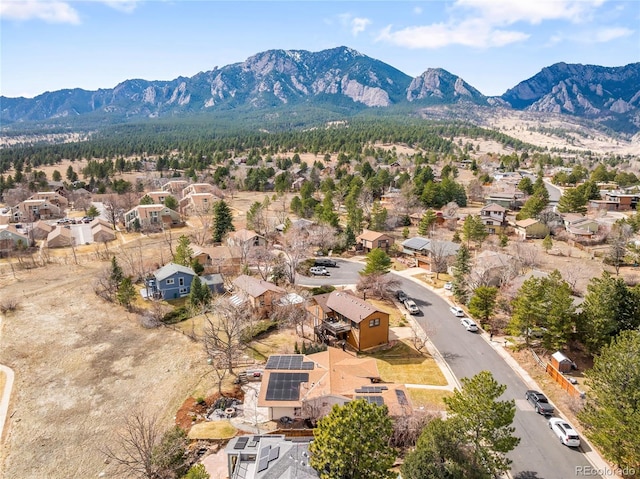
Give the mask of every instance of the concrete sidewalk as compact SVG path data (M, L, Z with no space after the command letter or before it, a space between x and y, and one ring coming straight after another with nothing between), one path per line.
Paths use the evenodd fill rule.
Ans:
M5 384L0 397L0 444L2 443L2 439L9 407L14 380L14 373L12 369L4 365L0 365L0 371L5 374Z

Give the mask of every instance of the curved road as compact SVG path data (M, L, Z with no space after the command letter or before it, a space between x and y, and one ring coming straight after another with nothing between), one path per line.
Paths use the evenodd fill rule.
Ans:
M508 387L502 398L515 400L516 412L514 421L515 433L521 440L517 448L508 455L512 460L511 476L515 479L569 479L588 474L577 472L594 469L583 452L563 446L549 429L546 420L536 413L524 397L526 390L531 388L519 374L514 371L490 344L477 334L466 332L449 310L450 304L437 294L410 279L398 276L403 290L416 301L423 314L414 317L451 368L457 378L471 377L483 370L489 370L498 382ZM338 268L328 268L331 276L314 278L298 277L298 282L311 286L353 284L358 281L358 274L363 264L337 259ZM583 443L583 449L589 448ZM600 477L594 474L590 477Z

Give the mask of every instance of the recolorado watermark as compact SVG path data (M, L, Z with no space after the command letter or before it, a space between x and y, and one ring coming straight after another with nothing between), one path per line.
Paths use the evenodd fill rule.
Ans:
M599 468L591 466L576 466L575 470L576 476L598 476L605 477L628 476L634 476L637 472L635 468L628 467L618 468L608 468L610 467Z

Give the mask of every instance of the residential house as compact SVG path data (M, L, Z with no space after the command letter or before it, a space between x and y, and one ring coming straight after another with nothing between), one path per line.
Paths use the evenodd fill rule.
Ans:
M99 223L91 227L91 231L93 238L93 242L104 243L115 240L116 236L115 232L109 224L109 226Z
M280 299L287 294L286 290L272 283L246 275L242 275L233 280L234 290L234 294L231 299L232 303L239 305L248 302L252 308L256 311L259 317L265 318L269 316Z
M495 203L492 203L482 208L480 212L480 218L486 229L489 234L498 234L502 233L507 224L506 218L507 214L507 209Z
M334 291L332 292L313 296L307 308L317 338L322 342L336 343L334 342L344 341L358 351L368 350L388 343L389 333L389 313L379 310L371 304L345 291Z
M520 209L524 202L524 194L520 192L509 191L509 192L504 191L502 192L497 192L489 194L485 198L485 203L487 206L492 204L496 204L508 210L515 210Z
M68 198L69 192L62 181L49 181L48 184L49 189L53 192L63 197Z
M28 200L45 200L63 210L68 207L68 202L67 198L61 195L54 191L49 191L47 192L38 192L29 197Z
M296 220L292 221L290 226L292 229L307 230L316 224L316 223L310 220L303 218L301 218ZM275 226L275 229L280 232L283 232L285 228L285 223Z
M162 185L161 189L166 192L170 193L178 198L182 198L182 193L184 189L188 186L188 181L184 180L169 180L163 185Z
M212 206L218 198L212 193L205 192L203 193L196 193L190 194L179 201L179 210L184 215L189 215L210 214L212 211Z
M427 267L432 269L432 263L450 262L456 255L461 245L450 241L433 240L417 236L406 240L401 244L404 255L414 259L414 267Z
M46 239L49 234L55 227L41 220L40 220L34 224L31 231L31 235L34 240L41 240Z
M100 217L96 217L89 223L91 228L93 228L97 226L98 225L103 225L113 229L113 224L104 219Z
M636 193L627 193L619 191L607 191L604 196L604 200L616 202L618 204L617 211L622 211L635 210L640 200L640 194Z
M231 247L235 246L243 249L244 250L249 247L266 246L266 239L254 231L245 229L241 229L229 233L227 237L227 244Z
M153 200L153 204L164 204L165 199L169 196L173 196L172 194L166 191L153 191L146 193L141 199L145 197L145 196L150 198Z
M283 435L268 434L270 435L251 435L237 436L231 439L225 449L227 460L227 477L234 479L284 479L288 478L305 479L316 479L321 476L309 465L309 455L308 446L313 437L287 438Z
M380 206L387 208L393 208L402 194L398 191L393 190L381 195L380 201Z
M206 193L215 194L216 190L213 184L205 183L194 183L186 186L182 191L182 198L186 197L193 194L197 194Z
M404 384L385 383L381 384L376 360L370 357L360 358L339 348L330 347L325 351L308 355L273 355L269 357L262 377L262 382L257 404L268 409L268 419L277 420L283 417L317 420L329 413L334 405L343 405L353 400L364 399L378 405L386 405L390 415L395 417L410 415L414 411Z
M222 246L208 247L192 246L193 252L192 259L196 259L201 265L205 267L205 271L211 271L234 276L238 274L242 265L242 251L237 247L230 247L222 244Z
M70 228L58 225L47 235L46 245L48 248L67 247L75 245L75 240L71 232Z
M182 223L179 213L161 204L153 204L149 205L139 205L126 212L124 218L125 226L128 230L140 228L169 228L181 225Z
M595 220L577 213L567 213L562 215L563 220L566 231L574 238L579 239L587 239L592 237L599 229L599 223Z
M523 239L540 238L544 238L549 234L550 230L548 226L536 219L532 218L528 218L523 220L517 221L515 222L514 227L516 234Z
M219 294L225 294L226 290L224 283L224 278L222 274L217 273L215 274L210 274L202 275L200 278L203 284L207 285L212 293Z
M19 248L25 248L30 245L30 241L27 235L17 229L15 225L2 225L0 228L0 253L5 254Z
M59 218L64 215L64 211L58 206L45 199L28 199L18 204L17 219L20 221L35 221L41 219Z
M388 234L369 230L365 230L360 235L356 237L356 249L360 251L369 252L374 249L378 248L387 251L394 243L394 238Z
M169 263L153 273L155 280L152 284L153 294L158 297L162 298L166 300L187 296L190 292L191 283L196 275L192 268L173 263Z

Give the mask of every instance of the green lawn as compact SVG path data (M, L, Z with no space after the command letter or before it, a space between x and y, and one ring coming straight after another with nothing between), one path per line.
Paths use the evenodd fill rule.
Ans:
M405 384L447 385L447 382L434 359L427 353L421 353L402 340L388 350L376 352L370 355L376 359L380 374L383 381Z

